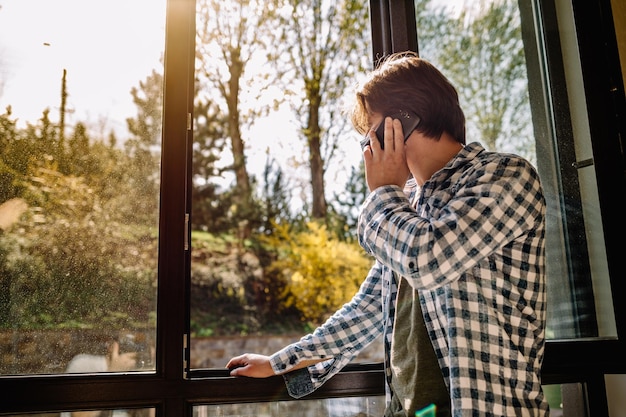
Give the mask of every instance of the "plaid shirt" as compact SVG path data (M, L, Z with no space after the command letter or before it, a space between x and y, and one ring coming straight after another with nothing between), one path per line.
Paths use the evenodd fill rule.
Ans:
M370 342L381 335L385 338L385 366L389 380L389 358L391 335L395 318L396 274L401 275L418 290L425 323L451 397L452 415L457 416L547 416L549 410L540 385L540 372L544 349L545 311L545 202L537 173L526 160L513 155L488 152L477 143L471 143L420 188L411 179L403 190L395 186L384 186L373 191L363 204L358 229L360 244L377 260L355 297L311 334L271 356L270 361L276 373L285 372L303 359L329 359L302 370L284 375L290 394L297 398L310 393L339 371Z

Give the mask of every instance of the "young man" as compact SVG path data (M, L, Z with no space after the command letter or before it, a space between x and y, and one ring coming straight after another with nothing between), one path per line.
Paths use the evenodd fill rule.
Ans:
M434 66L412 54L393 55L373 71L358 91L352 118L355 128L369 139L363 150L367 181L370 192L360 211L358 230L360 245L377 260L354 298L311 334L270 356L247 354L231 359L232 375L255 377L283 374L290 394L297 397L308 394L334 375L370 342L380 335L384 337L388 400L385 416L414 416L416 410L435 402L439 415L470 416L548 416L548 406L541 389L540 372L544 349L545 309L545 202L537 173L529 163L518 156L488 152L477 142L465 146L465 121L456 90ZM403 132L401 120L404 116L420 121ZM375 132L381 123L382 146ZM385 117L400 112L397 118Z

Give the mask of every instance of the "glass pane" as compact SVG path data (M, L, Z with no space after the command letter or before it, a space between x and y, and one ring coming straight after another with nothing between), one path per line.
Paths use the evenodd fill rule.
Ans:
M561 390L562 389L561 385L544 385L542 387L545 395L550 407L550 415L554 417L563 417L563 404Z
M356 81L370 63L370 39L366 1L346 9L348 2L323 1L320 8L313 7L315 2L299 2L297 6L272 9L271 2L197 0L197 52L193 158L191 300L191 367L223 368L229 358L247 351L270 354L305 334L352 297L372 264L353 237L356 208L365 195L364 177L359 172L360 154L357 140L342 108ZM363 354L362 360L381 361L382 348L372 345L372 354Z
M0 1L0 209L0 375L76 372L100 372L154 368L155 319L161 125L161 107L165 13L165 0L104 1L58 0Z
M12 414L13 417L88 417L154 417L156 414L155 409L146 408L142 409L108 410L87 410L70 412L40 413L16 414Z
M147 408L141 409L127 409L105 410L89 410L69 412L63 412L59 414L48 414L44 416L65 417L155 417L156 414L155 409Z
M86 410L69 412L39 413L32 413L22 414L16 413L10 415L13 417L155 417L156 414L156 410L151 408L144 408L142 409L127 409L105 410Z
M530 99L529 86L542 85L543 80L564 75L544 73L555 68L535 68L529 73L524 42L537 43L536 39L523 40L518 2L499 0L468 2L449 0L432 1L416 0L420 55L436 64L458 89L467 120L467 142L477 141L490 150L517 153L536 165L541 176L548 204L547 245L548 325L547 338L616 337L616 332L593 164L585 165L592 157L581 76L569 1L558 1L561 30L564 69L567 82L571 87L567 90L570 114L562 102L549 102L554 96ZM568 169L572 162L563 155L569 150L584 168L576 170ZM556 126L572 125L573 135L564 128L554 130ZM529 61L545 62L543 56L532 56ZM544 86L534 89L544 91L552 87ZM543 120L549 110L548 120ZM533 17L528 15L529 25Z
M568 87L568 101L571 113L577 176L581 196L580 215L584 223L584 232L570 240L570 245L585 248L589 265L587 282L582 285L574 285L572 291L577 296L571 301L574 320L570 321L571 327L562 328L562 318L556 311L553 317L555 336L560 338L575 337L617 337L617 332L611 292L596 177L587 112L585 92L580 86L584 85L579 58L578 44L575 33L572 3L561 0L556 2L557 12L559 16L559 31L562 41L562 49L565 77ZM588 312L580 307L585 301L589 305ZM587 292L584 298L577 295L582 292ZM583 314L588 314L592 319L586 319ZM580 265L574 261L574 267Z
M385 406L385 397L375 397L333 398L318 400L307 400L240 404L226 404L206 406L195 406L193 412L193 417L279 417L290 415L325 417L378 417L384 414Z

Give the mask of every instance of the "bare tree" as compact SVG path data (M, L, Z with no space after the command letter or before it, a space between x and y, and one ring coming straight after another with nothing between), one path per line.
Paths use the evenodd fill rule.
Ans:
M368 27L368 12L366 2L351 0L284 0L280 13L280 41L277 45L276 62L284 82L296 87L292 107L301 127L301 133L307 144L312 197L311 218L324 219L327 214L324 173L337 150L338 142L346 129L346 118L342 111L341 100L348 87L355 83L355 78L369 60L367 43L369 38Z
M236 180L235 200L237 217L244 220L252 211L252 198L251 181L246 165L245 141L242 135L242 125L251 121L251 116L263 112L262 108L251 108L246 114L240 106L241 97L245 83L268 78L258 69L264 65L255 65L255 71L247 71L251 62L266 63L264 52L271 37L271 22L274 9L273 3L256 0L235 0L226 2L219 0L200 0L198 4L197 41L197 82L201 84L199 93L207 95L199 100L216 103L219 107L221 102L225 109L220 109L226 116L228 128L225 132L229 136L233 160L232 167ZM244 224L242 231L246 236L249 232Z

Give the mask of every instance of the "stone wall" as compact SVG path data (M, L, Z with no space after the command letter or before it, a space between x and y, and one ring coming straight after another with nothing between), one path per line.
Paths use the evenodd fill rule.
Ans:
M295 336L266 337L250 336L246 337L196 338L192 339L191 348L191 368L223 368L231 357L239 355L243 353L256 353L268 355L275 352L285 346L298 340L300 335ZM382 362L384 357L382 339L375 342L362 352L358 359L361 362Z

